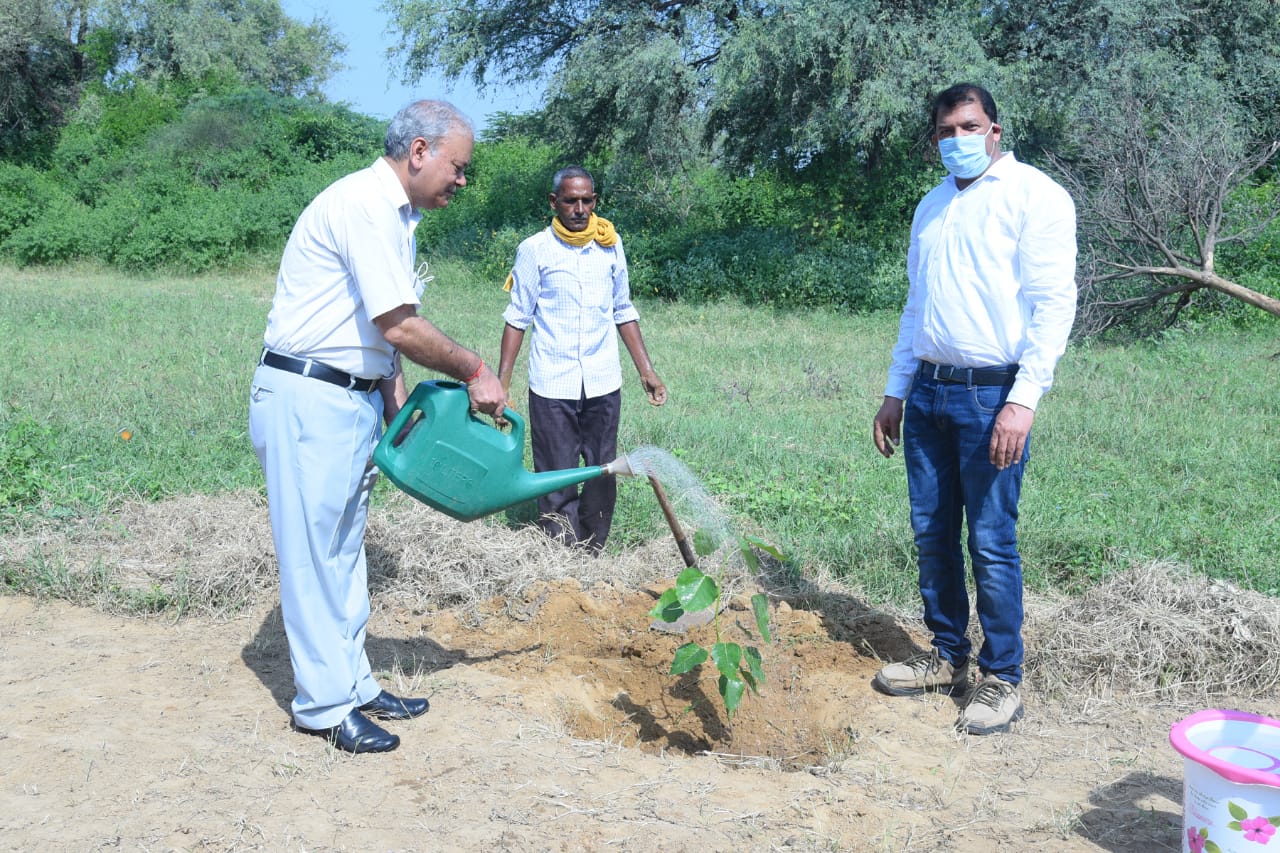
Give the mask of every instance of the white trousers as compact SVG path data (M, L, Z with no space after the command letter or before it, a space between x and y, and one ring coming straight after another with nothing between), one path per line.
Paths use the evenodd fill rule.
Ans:
M364 647L370 607L364 541L370 493L378 472L370 457L381 434L381 394L349 391L322 381L259 365L254 375L249 410L250 437L266 477L270 519L279 567L281 605L296 689L291 711L298 726L317 730L337 725L354 708L376 697L381 690L373 677Z

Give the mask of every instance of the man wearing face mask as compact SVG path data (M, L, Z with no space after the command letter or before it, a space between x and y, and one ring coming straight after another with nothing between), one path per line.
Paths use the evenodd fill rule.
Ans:
M950 175L921 200L914 214L908 258L909 290L882 404L873 421L873 441L886 458L902 442L925 622L932 634L932 650L879 670L872 685L888 695L914 695L929 691L968 693L955 725L958 731L979 734L1005 731L1024 714L1019 689L1022 678L1022 575L1015 530L1022 477L1029 455L1029 435L1039 401L1052 383L1053 371L1065 348L1075 313L1075 208L1069 194L1049 177L1000 148L1002 131L992 95L980 86L959 83L936 96L931 109L932 138ZM967 544L977 595L977 611L984 638L977 657L980 676L969 691L969 608L961 534L962 521L968 528Z

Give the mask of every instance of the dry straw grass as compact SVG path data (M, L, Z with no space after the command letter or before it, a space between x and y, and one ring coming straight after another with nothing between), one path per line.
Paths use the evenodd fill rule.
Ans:
M189 613L221 617L272 598L277 590L276 564L265 498L251 491L215 496L187 496L156 503L129 502L115 514L70 525L51 524L0 539L0 564L55 567L67 580L52 587L80 593L67 597L108 610L127 609L127 603L155 589L169 600L184 600ZM517 596L532 583L571 576L585 583L601 581L637 586L677 573L682 565L673 541L657 541L609 558L597 559L582 549L566 548L545 538L534 528L513 529L488 521L460 523L395 492L386 504L371 510L366 546L371 590L375 599L422 611L456 607L474 614L481 604L497 596Z
M415 609L430 610L454 607L474 615L479 605L496 597L516 597L535 582L571 577L585 584L604 582L635 588L677 573L683 567L673 540L659 540L613 555L597 558L584 548L568 548L547 538L534 526L513 529L490 521L460 523L397 493L385 508L371 515L367 543L371 588L375 595Z
M1027 622L1028 676L1049 693L1135 699L1154 698L1170 702L1199 702L1214 696L1271 696L1280 682L1280 603L1270 596L1241 589L1225 581L1195 575L1175 565L1159 562L1136 566L1104 580L1078 598L1072 599Z

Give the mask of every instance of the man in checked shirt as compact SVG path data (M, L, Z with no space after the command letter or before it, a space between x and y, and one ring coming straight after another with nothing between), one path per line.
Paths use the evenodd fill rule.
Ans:
M622 243L611 223L594 214L597 198L592 175L580 166L568 166L555 174L549 199L554 216L551 226L521 242L507 285L512 298L505 312L498 375L504 389L509 392L512 371L527 328L534 327L529 360L529 419L535 472L605 464L616 458L622 382L617 337L626 345L651 405L663 406L668 392L650 362L630 295L627 265ZM612 477L598 477L538 498L539 526L550 536L569 544L582 544L598 554L608 538L616 499L616 480Z

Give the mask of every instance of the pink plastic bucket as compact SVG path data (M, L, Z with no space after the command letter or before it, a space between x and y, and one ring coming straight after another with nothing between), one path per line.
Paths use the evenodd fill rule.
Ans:
M1184 791L1182 849L1185 853L1280 853L1280 733L1280 721L1248 713L1226 710L1203 710L1172 726L1170 744L1184 756Z

